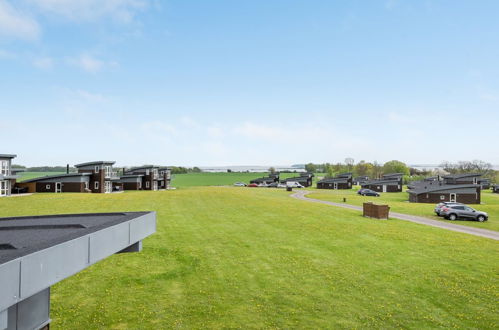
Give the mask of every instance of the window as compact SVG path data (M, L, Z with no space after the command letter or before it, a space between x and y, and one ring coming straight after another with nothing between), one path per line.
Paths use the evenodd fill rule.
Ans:
M99 183L97 180L94 184L94 189L97 190L99 189Z
M149 169L146 169L146 175L149 175L150 173Z
M94 172L97 173L99 172L99 166L95 166Z
M150 182L148 181L146 181L146 188L149 188L150 186Z
M140 181L136 182L138 183L138 189L141 189L142 187L142 182Z
M47 190L50 190L51 189L51 185L49 184L47 184L46 187Z
M8 194L8 182L6 181L0 181L0 196L7 196Z
M445 195L440 195L440 200L445 200Z
M89 182L84 182L85 186L85 189L88 189L89 187Z
M9 161L7 160L0 160L0 174L9 175Z

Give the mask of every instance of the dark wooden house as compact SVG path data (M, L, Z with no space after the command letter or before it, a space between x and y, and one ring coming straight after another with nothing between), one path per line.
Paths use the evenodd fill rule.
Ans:
M450 185L442 183L435 183L422 186L420 186L414 189L409 190L409 201L416 203L429 203L452 202L456 202L468 204L480 204L481 200L481 190L480 185L472 184L456 184Z
M486 178L480 178L477 183L480 185L482 190L486 190L491 188L491 183L490 179Z
M301 173L299 176L295 177L293 177L281 180L281 183L285 184L288 182L296 182L300 184L305 187L309 187L312 186L314 174L312 173Z
M0 197L8 196L11 195L12 190L15 185L17 177L12 171L12 159L16 157L16 155L10 154L0 154Z
M353 184L352 173L342 173L333 178L327 178L323 179L318 182L317 183L317 189L351 189Z
M372 180L368 181L361 185L361 187L366 189L370 189L377 192L401 192L402 190L402 185L399 180L393 179L379 179L377 180Z
M369 177L367 176L358 176L353 179L353 184L356 185L361 185L366 182L369 181Z
M40 192L50 192L54 193L71 192L91 192L90 185L90 179L92 175L91 173L70 173L68 174L50 175L32 179L17 183L17 186L21 188L27 188L29 193Z
M142 182L141 183L141 190L158 190L159 186L158 182L160 178L159 177L159 166L141 166L143 167L138 167L130 169L124 172L124 176L133 175L142 175L141 178Z
M403 182L403 173L392 173L388 174L384 174L381 179L365 181L361 186L361 187L366 189L370 189L377 192L402 192Z
M422 186L426 185L430 183L436 183L440 182L439 178L437 177L429 177L421 180L413 181L409 182L407 185L409 189L414 189L420 186Z
M455 174L443 176L443 183L446 184L451 185L456 184L454 185L469 184L477 184L481 177L481 174L477 173L465 173L463 174Z
M495 184L491 186L492 191L495 193L499 193L499 184Z
M144 175L142 174L129 174L127 175L121 175L119 179L113 181L113 186L120 186L122 190L142 190L143 179Z
M269 176L265 177L257 178L250 181L250 184L270 184L275 182L279 182L279 173L270 173Z
M111 193L113 190L113 182L118 179L117 173L113 169L114 161L94 161L92 162L88 162L75 165L75 166L79 173L85 173L90 174L89 188L92 193ZM116 189L117 185L114 185L114 189Z

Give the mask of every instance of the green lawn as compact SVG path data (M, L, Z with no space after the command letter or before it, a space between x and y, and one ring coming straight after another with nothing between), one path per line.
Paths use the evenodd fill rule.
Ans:
M434 210L435 204L419 203L412 203L408 202L408 192L392 193L381 193L380 197L361 196L357 194L358 187L350 190L326 190L312 189L314 193L309 195L309 197L336 202L342 202L343 198L347 198L347 203L360 206L364 201L372 201L379 204L389 204L391 211L422 216L441 221L449 221L435 215ZM469 205L474 208L489 213L489 221L481 223L475 221L467 221L459 220L455 222L457 224L499 231L499 194L492 193L490 190L482 191L482 204L478 205Z
M222 172L218 173L198 173L178 174L172 175L172 186L177 187L208 186L215 186L232 185L236 182L243 182L248 184L250 180L268 175L268 173L237 173L235 172L231 173ZM280 176L281 179L298 176L300 174L294 173L281 173Z
M20 178L17 180L20 182L27 180L44 176L56 175L60 174L64 174L66 172L22 172L18 174L20 175Z
M10 216L59 213L156 210L158 217L158 232L144 241L144 250L140 253L115 255L56 285L52 291L52 329L68 329L261 328L470 328L493 329L499 324L498 301L499 248L496 241L398 220L379 221L362 218L358 212L292 199L285 190L224 187L199 187L157 192L127 192L120 194L35 194L31 196L0 199L0 216Z

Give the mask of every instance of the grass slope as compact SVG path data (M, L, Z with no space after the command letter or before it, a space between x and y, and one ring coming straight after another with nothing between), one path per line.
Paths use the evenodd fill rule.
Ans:
M19 172L20 178L17 180L20 182L31 179L45 176L49 176L54 175L63 174L66 172L21 172L20 174Z
M499 258L497 242L490 240L401 221L377 221L362 218L357 212L291 199L284 190L217 187L205 187L156 192L128 192L120 194L41 194L0 200L0 216L61 213L157 210L159 231L144 242L144 252L113 256L58 284L53 288L52 315L54 329L103 328L121 329L156 328L389 328L397 327L416 328L495 328L499 322L497 291Z
M381 193L381 197L360 196L356 193L357 189L347 190L325 190L313 189L314 193L309 195L309 197L336 202L342 202L343 198L347 198L347 203L361 206L364 201L372 201L378 204L389 204L391 211L422 216L436 220L443 221L449 221L435 215L434 210L435 204L419 203L412 203L408 202L408 192L392 193ZM492 230L499 231L499 194L492 193L490 190L482 191L482 204L478 205L470 205L479 210L489 213L489 221L481 223L475 221L469 221L459 220L454 223L458 224Z
M172 182L172 186L177 187L210 186L215 186L232 185L236 182L243 182L248 184L250 180L268 175L268 173L237 173L235 172L231 173L221 172L219 173L197 173L179 174L173 175ZM298 176L300 174L294 173L281 173L280 176L281 179Z

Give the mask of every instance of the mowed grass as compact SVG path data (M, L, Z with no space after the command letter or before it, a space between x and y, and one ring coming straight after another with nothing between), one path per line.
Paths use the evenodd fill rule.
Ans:
M32 196L0 199L0 216L85 212L137 211L157 210L157 233L144 241L144 250L140 253L114 255L69 278L54 286L52 292L52 328L57 329L269 328L482 328L495 328L499 322L498 311L499 249L496 241L397 220L379 221L362 218L359 212L291 199L285 190L224 187L201 187L159 192L127 192L120 194L36 194Z
M20 182L31 179L40 177L47 176L63 174L66 172L22 172L20 173L19 174L20 178L17 180Z
M247 184L252 180L261 177L268 176L268 173L242 173L236 172L228 173L224 172L214 173L198 173L178 174L172 175L172 186L181 188L185 187L202 186L215 186L232 185L236 182L243 182ZM286 179L286 178L299 176L299 173L280 173L280 179Z
M435 215L434 208L436 204L422 203L412 203L408 202L409 195L407 192L393 193L381 193L381 197L363 196L358 195L357 191L361 187L356 187L354 189L346 190L312 189L314 194L310 194L309 197L324 200L336 202L343 202L343 198L347 198L347 203L361 206L364 202L369 201L379 204L388 204L391 211L421 216L445 222L450 221ZM453 223L457 224L492 230L499 231L499 194L493 193L489 190L483 190L481 198L483 203L479 205L470 205L471 207L489 213L489 220L482 223L476 221L462 220L458 220Z

